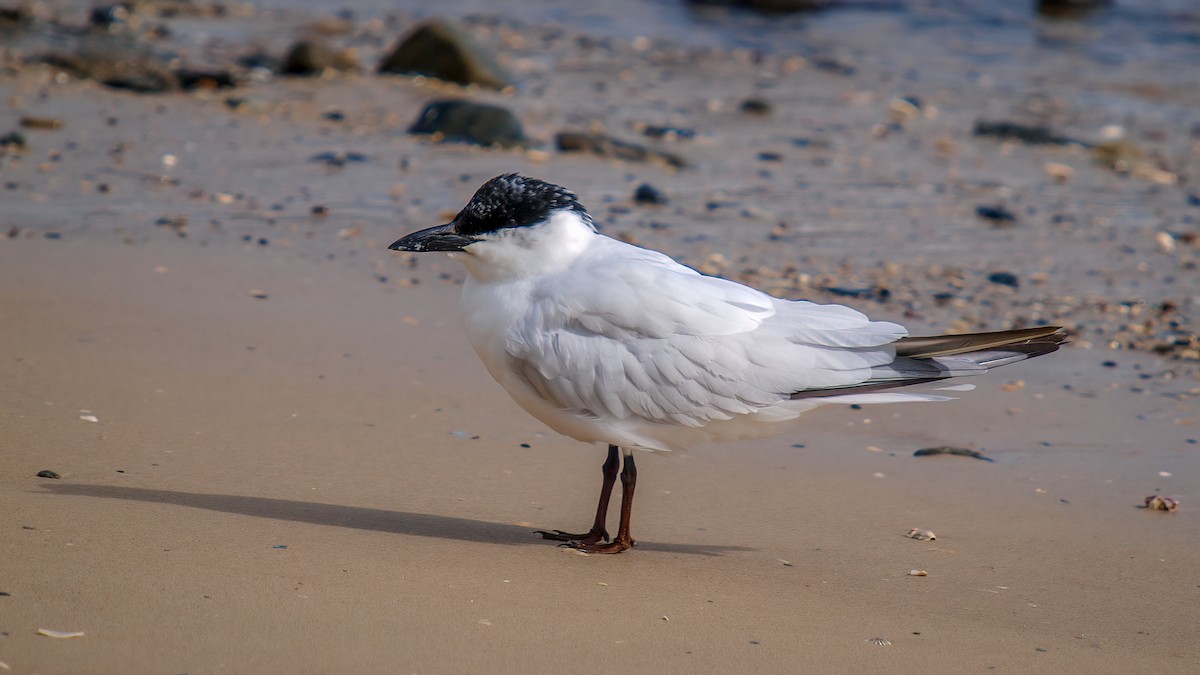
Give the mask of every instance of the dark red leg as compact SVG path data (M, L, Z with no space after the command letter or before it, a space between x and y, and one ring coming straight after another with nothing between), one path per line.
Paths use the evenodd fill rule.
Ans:
M624 467L620 475L623 489L622 494L621 514L617 537L610 543L603 544L580 541L572 541L568 545L574 548L591 553L615 554L626 550L636 545L630 534L630 525L633 497L636 485L637 471L633 454L625 456Z
M610 537L606 529L606 520L611 494L617 478L619 465L619 448L614 445L609 445L608 457L602 466L603 476L603 482L594 523L591 529L587 533L575 534L559 530L549 531L536 531L546 539L568 542L577 542L583 544L595 544L601 541L608 542Z

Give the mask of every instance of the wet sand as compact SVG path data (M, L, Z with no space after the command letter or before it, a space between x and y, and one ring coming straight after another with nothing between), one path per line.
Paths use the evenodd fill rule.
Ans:
M749 122L732 111L748 90L729 84L706 91L727 106L716 111L694 92L705 75L731 82L759 70L749 58L699 58L695 75L670 58L620 79L610 69L616 57L557 48L557 68L523 73L549 93L492 97L519 110L535 140L589 118L556 94L584 92L594 78L626 83L605 93L610 130L635 139L632 120L697 125L686 171L595 158L427 145L402 133L420 103L449 89L362 76L271 82L229 92L134 96L24 68L0 80L4 132L22 113L61 117L63 129L31 132L31 149L5 164L2 226L18 230L0 243L0 552L0 660L16 673L149 672L841 672L1194 672L1200 665L1194 633L1200 563L1197 362L1152 352L1164 328L1129 329L1171 301L1194 333L1196 249L1181 240L1168 252L1155 234L1192 230L1184 186L1114 175L1080 150L991 145L970 138L970 119L989 110L952 79L942 115L881 141L871 131L887 118L888 85L802 69L768 90L777 114ZM786 437L640 457L634 551L618 556L581 556L537 538L533 529L585 527L593 508L604 451L557 436L518 409L482 369L461 332L456 305L461 271L447 260L387 254L382 248L399 234L442 221L488 176L517 169L575 188L610 231L785 295L846 302L924 333L1055 320L1076 332L1068 349L985 377L957 402L818 410ZM1160 145L1186 148L1188 93L1138 109L1169 133ZM973 206L1017 194L1022 221L1009 230L978 222ZM645 180L666 191L673 203L654 210L628 204L631 187ZM369 162L334 169L307 159L334 149L367 153ZM912 456L917 448L966 446L993 459ZM799 135L832 139L820 162L786 139ZM1065 186L1039 174L1045 161L1070 162L1077 173ZM876 298L838 296L824 279L876 288ZM1138 508L1152 492L1181 500L1174 514ZM1106 114L1071 108L1077 129L1095 129ZM1018 289L985 280L1000 268L1020 276ZM335 106L350 112L352 124L331 124L319 116ZM1196 151L1176 151L1171 169L1195 167ZM938 137L956 141L956 159L938 159ZM86 633L70 640L36 635L39 628ZM934 530L936 542L904 538L912 527ZM784 163L755 159L787 142ZM228 95L249 98L250 109L231 109Z

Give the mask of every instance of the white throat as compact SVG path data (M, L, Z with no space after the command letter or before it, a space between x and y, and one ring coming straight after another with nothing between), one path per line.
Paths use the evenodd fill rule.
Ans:
M592 226L574 211L561 210L554 213L545 221L536 225L506 229L490 235L451 256L465 264L471 277L480 282L496 282L557 273L567 268L583 252L597 235Z

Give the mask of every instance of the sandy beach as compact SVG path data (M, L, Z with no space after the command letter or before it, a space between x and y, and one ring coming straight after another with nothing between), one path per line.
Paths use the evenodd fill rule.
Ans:
M0 135L17 129L26 143L5 149L0 179L0 669L17 673L501 673L555 672L1188 673L1200 670L1195 628L1200 602L1200 363L1193 351L1200 301L1197 189L1199 104L1187 43L1099 68L1095 52L1033 45L994 65L932 58L928 42L906 50L884 16L847 35L848 17L813 20L794 52L683 44L677 31L642 40L524 18L466 23L522 84L507 94L363 73L242 81L237 88L139 95L72 78L36 61L38 24L4 52ZM782 296L848 304L925 334L1061 322L1073 336L1063 351L976 380L977 389L952 402L818 410L785 437L640 456L634 550L618 556L581 555L539 538L533 530L587 528L605 453L555 434L520 410L482 368L463 335L456 305L463 272L451 260L386 252L396 236L445 221L486 178L511 170L551 179L577 191L606 231ZM263 4L222 16L164 18L174 44L193 61L265 47L276 54L326 16L314 8ZM404 132L425 101L448 96L486 100L515 110L531 140L529 149L501 150L429 142ZM687 158L687 167L557 152L556 131L594 128ZM368 66L420 13L366 9L337 37ZM1041 145L975 136L977 119L1039 120L1089 144ZM1144 152L1125 173L1102 164L1091 147L1115 124ZM670 198L662 207L634 203L633 188L647 181ZM693 138L651 139L641 131L648 123L696 130ZM969 448L990 459L912 454L937 445ZM1141 508L1151 493L1179 500L1172 513ZM977 206L1004 206L1016 222L982 218ZM62 21L80 20L81 6L50 3ZM742 112L747 96L769 101L769 115ZM936 532L933 542L905 538L912 527ZM51 129L21 124L26 117L59 120ZM921 99L911 117L896 96ZM820 67L826 56L854 69Z

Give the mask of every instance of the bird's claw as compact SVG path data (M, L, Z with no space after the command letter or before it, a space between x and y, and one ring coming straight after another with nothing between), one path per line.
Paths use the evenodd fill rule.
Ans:
M539 534L545 539L573 543L594 544L602 541L607 542L611 541L610 537L606 531L590 531L586 533L577 534L559 530L547 531L539 530L534 533Z

